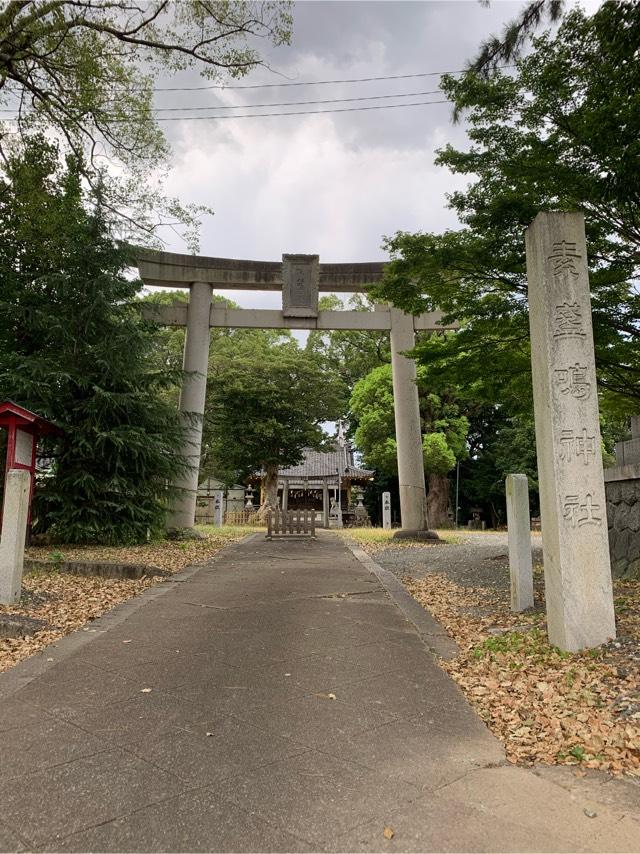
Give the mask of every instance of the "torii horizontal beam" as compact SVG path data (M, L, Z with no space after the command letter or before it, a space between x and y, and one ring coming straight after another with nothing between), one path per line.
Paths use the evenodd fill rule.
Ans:
M283 288L283 266L281 261L273 262L209 257L149 250L135 247L135 258L141 278L147 285L180 288L188 288L194 282L205 282L217 289L279 291ZM319 291L340 293L365 292L368 286L381 282L386 264L382 262L367 262L363 263L319 263Z
M362 311L319 311L317 317L285 317L281 310L254 309L236 309L222 308L212 305L210 311L209 327L226 328L295 329L306 330L354 330L391 331L391 314L390 310ZM176 303L167 306L148 303L141 305L144 318L164 326L181 327L187 326L188 308L187 303ZM441 331L458 328L458 324L442 324L442 311L435 311L413 317L414 331Z

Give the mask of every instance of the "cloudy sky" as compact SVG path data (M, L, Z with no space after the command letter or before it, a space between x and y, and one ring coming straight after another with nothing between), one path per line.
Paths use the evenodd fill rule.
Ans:
M449 103L345 113L172 122L165 125L175 151L167 190L184 201L211 205L216 215L203 219L200 252L211 256L279 260L283 253L317 253L324 262L384 260L381 239L399 230L442 230L457 223L446 205L446 195L463 183L434 162L434 152L446 143L465 146L464 124L452 125ZM157 106L247 105L237 113L266 112L251 105L420 93L388 99L387 103L439 100L438 72L461 69L487 35L497 32L521 10L523 2L493 2L488 9L475 0L418 2L296 2L291 46L267 49L264 56L274 72L258 69L239 82L246 84L325 81L437 73L433 76L370 82L157 94ZM355 101L342 104L271 108L271 112L373 105L381 101ZM273 305L280 299L275 295L237 294L241 305ZM179 238L166 231L167 249L186 251ZM190 76L188 84L197 85L203 82Z

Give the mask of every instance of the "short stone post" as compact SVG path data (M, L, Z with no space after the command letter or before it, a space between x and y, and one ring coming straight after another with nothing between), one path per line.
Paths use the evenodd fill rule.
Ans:
M217 527L222 527L223 523L223 497L224 495L222 490L215 490L213 493L213 524Z
M6 474L2 526L0 541L0 604L10 605L20 601L21 590L31 482L30 471L11 468Z
M545 212L538 215L526 233L526 247L536 439L541 508L547 616L550 643L570 652L600 645L615 636L615 627L600 435L584 220L580 213Z
M523 474L509 474L506 478L506 498L511 595L511 611L520 612L534 606L531 539L528 486L528 477Z
M326 477L323 480L323 525L327 530L330 526L329 519L330 505L329 494L328 481Z
M383 530L391 530L391 495L389 491L382 493L382 512Z

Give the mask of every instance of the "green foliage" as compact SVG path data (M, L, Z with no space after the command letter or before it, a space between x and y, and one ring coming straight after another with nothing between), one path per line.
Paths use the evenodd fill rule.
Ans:
M584 761L587 758L585 749L580 745L574 745L570 750L568 754L575 758L580 762Z
M107 230L100 206L88 211L83 202L80 165L72 160L63 170L55 147L41 140L31 143L24 157L7 162L8 179L2 182L0 200L0 399L8 398L54 421L65 430L63 438L44 448L54 465L36 494L36 530L45 530L60 541L75 543L94 542L112 544L142 541L162 528L167 483L179 467L175 453L181 435L175 410L162 396L174 377L153 365L153 330L142 322L132 302L140 283L125 278L126 258Z
M391 362L389 333L364 330L334 330L329 332L311 331L307 342L306 349L321 356L327 365L341 378L344 385L344 407L343 416L347 414L349 397L357 381L362 378L375 368ZM354 294L345 307L342 299L335 295L322 296L318 305L321 310L341 311L347 309L353 311L372 311L374 306L372 301L362 294Z
M423 436L423 450L425 469L425 474L432 474L447 475L455 466L456 462L456 458L455 454L448 444L446 435L438 431Z
M474 73L484 75L494 72L499 68L501 63L508 63L520 56L523 48L532 33L542 22L546 18L551 22L556 22L560 17L565 5L565 0L531 0L525 6L516 19L506 25L501 37L492 36L481 45L478 55L469 66L470 70ZM489 6L489 0L481 0L485 5Z
M294 339L265 332L244 330L245 334L224 337L218 340L210 362L204 423L204 451L203 470L231 482L242 478L262 467L278 467L294 465L301 461L303 447L321 448L326 438L321 427L322 422L334 419L339 408L342 390L338 379L318 357L302 350Z
M387 474L397 474L397 469L393 393L391 366L386 364L372 370L355 384L350 401L350 410L356 421L355 442L364 455L365 464Z
M243 2L188 0L170 4L164 0L111 0L107 2L78 2L74 0L32 0L28 2L5 2L0 9L0 106L13 112L13 117L0 123L0 153L21 144L35 132L50 132L79 160L84 152L83 175L96 190L108 168L113 179L101 189L104 211L117 215L121 226L146 241L162 219L186 224L186 238L194 243L197 217L205 208L180 205L178 201L164 198L157 179L168 163L169 149L155 111L153 88L159 76L194 68L208 81L240 77L262 62L258 48L260 39L277 46L289 42L292 21L289 2Z
M397 470L392 371L389 363L374 369L355 384L350 403L350 410L357 425L355 432L356 445L363 453L366 464L386 474L396 474ZM446 474L454 468L457 460L467 455L466 438L469 423L466 417L461 414L454 396L448 390L438 394L433 391L425 391L433 388L425 369L420 368L418 379L421 413L423 424L423 443L426 474Z
M445 75L442 88L468 120L469 147L461 151L446 145L436 160L471 183L448 199L463 227L440 234L399 232L384 243L392 258L383 283L370 294L414 313L439 308L461 324L458 333L420 338L414 351L433 387L455 389L461 410L469 417L469 458L460 465L462 519L470 506L481 506L494 524L504 520L504 477L510 472L525 472L530 478L533 512L537 512L537 488L524 239L523 232L540 210L579 210L586 215L596 359L600 396L601 427L605 460L617 440L624 437L626 416L640 407L640 298L637 287L640 256L638 166L640 148L640 66L636 56L640 37L640 6L606 2L590 18L579 10L568 13L555 35L546 33L533 41L531 52L507 72L479 73L492 69L491 49L499 60L498 42L485 46L484 65L458 79ZM517 56L520 36L528 38L542 13L555 13L546 2L528 5L508 38L505 46Z
M534 40L532 52L518 62L514 73L495 73L486 80L470 73L457 80L445 75L441 85L467 117L471 145L467 151L444 147L436 162L473 181L466 189L452 194L450 203L464 227L438 235L397 233L385 243L393 259L378 295L414 312L439 307L462 323L460 332L441 343L425 338L417 349L420 362L429 367L430 375L471 391L477 400L503 405L510 417L530 417L532 396L523 231L541 209L581 210L586 217L597 368L604 419L620 419L620 413L640 406L640 298L637 291L639 248L640 193L638 189L638 158L640 148L640 68L636 55L640 37L640 6L606 2L590 18L578 10L567 14L555 37L547 33Z

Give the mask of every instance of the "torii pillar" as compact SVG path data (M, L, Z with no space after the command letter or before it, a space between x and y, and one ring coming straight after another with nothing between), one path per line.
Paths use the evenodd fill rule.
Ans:
M390 343L391 347L392 369L400 503L402 528L393 537L402 538L439 539L436 533L428 530L422 432L417 383L416 361L403 355L415 347L414 317L397 308L391 307Z
M167 522L167 529L193 528L195 517L205 404L210 340L210 313L212 302L212 284L196 281L191 284L187 316L183 363L184 374L179 405L180 416L185 432L184 441L179 453L184 462L184 468L177 476L173 485L175 492L173 496Z

